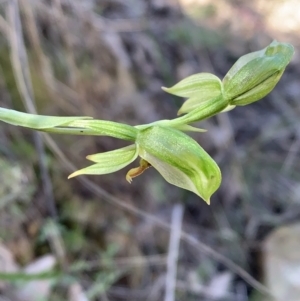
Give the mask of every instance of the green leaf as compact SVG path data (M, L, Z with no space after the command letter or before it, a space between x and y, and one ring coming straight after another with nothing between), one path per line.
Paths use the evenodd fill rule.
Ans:
M143 159L151 164L154 168L158 170L165 180L174 185L193 192L202 198L209 204L211 195L217 190L221 182L221 173L219 167L211 157L191 138L180 131L168 127L154 126L141 131L138 135L136 142L139 148L139 154Z
M223 80L225 97L231 105L237 105L241 106L249 104L262 98L272 91L281 77L286 67L290 61L294 53L294 49L292 45L285 43L278 43L277 41L273 41L269 46L261 50L245 55L238 59L238 60L227 73Z
M101 153L96 154L87 156L87 159L97 163L87 167L79 170L71 174L68 178L71 178L76 176L85 174L90 175L100 175L105 174L112 173L121 169L125 167L135 160L138 156L138 150L136 145L131 145L126 147L112 151Z

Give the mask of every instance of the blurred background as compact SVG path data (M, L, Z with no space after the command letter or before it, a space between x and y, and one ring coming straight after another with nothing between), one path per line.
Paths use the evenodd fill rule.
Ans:
M222 78L237 59L244 54L264 48L273 40L292 43L297 51L276 88L262 101L217 116L199 125L209 132L192 135L219 164L223 175L222 185L208 206L194 194L170 185L152 168L129 184L124 180L128 168L110 175L67 179L70 172L88 165L87 155L119 148L127 143L112 138L56 135L48 136L1 123L0 128L0 300L19 301L63 300L73 301L100 300L193 301L300 300L300 162L299 158L300 140L300 1L294 0L130 0L0 0L0 106L21 111L50 115L90 116L134 125L174 117L183 100L163 92L161 86L169 87L188 75L201 72L211 72Z

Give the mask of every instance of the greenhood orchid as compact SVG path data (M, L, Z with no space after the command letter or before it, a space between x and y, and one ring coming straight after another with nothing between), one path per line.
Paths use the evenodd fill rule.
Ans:
M189 190L193 192L209 203L211 195L217 190L221 182L221 173L218 166L213 160L200 146L196 141L180 131L169 127L155 126L139 131L135 144L116 150L89 156L86 158L96 163L95 164L75 172L69 176L69 178L83 174L104 174L114 172L123 168L131 163L139 156L141 157L140 166L129 170L126 176L127 181L131 182L133 177L140 175L148 167L153 166L164 178L168 182L176 186Z
M203 132L204 130L191 126L192 123L206 119L219 113L232 109L236 106L243 106L258 100L268 94L276 85L292 57L294 51L291 45L274 41L268 47L241 57L228 72L222 81L213 74L202 73L189 76L171 88L162 88L168 93L187 98L178 113L184 115L171 120L161 120L148 124L132 126L112 121L96 120L90 117L58 117L29 114L7 109L0 108L0 120L7 123L49 133L80 135L86 135L109 136L131 142L131 145L111 151L87 156L94 164L74 172L68 177L70 178L81 175L101 175L115 172L124 168L140 157L140 162L138 167L130 169L126 175L126 180L131 183L132 179L142 173L148 168L152 166L160 173L167 182L179 187L193 192L209 204L211 196L219 187L221 183L221 173L217 164L201 147L196 141L183 132L188 131Z
M70 178L81 175L101 175L115 172L127 166L140 156L141 158L139 167L129 170L126 176L126 181L131 182L133 178L139 175L148 167L152 166L170 183L176 186L192 191L209 203L211 195L217 190L221 182L221 174L219 168L212 158L200 147L197 142L181 131L175 128L155 125L140 129L128 125L107 121L95 120L89 117L56 117L28 114L11 110L0 108L0 120L13 124L45 132L56 133L81 135L85 134L94 135L106 135L134 142L134 144L115 150L87 156L87 159L95 163L94 164L74 172L68 177ZM187 125L178 128L187 131L204 131Z

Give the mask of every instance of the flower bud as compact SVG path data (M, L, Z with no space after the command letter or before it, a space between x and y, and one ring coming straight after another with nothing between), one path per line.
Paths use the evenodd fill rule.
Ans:
M230 105L237 105L241 106L249 104L262 98L271 92L281 77L286 67L290 61L294 53L294 49L292 45L285 43L280 43L274 40L269 46L259 51L253 52L243 56L235 63L223 79L224 89L224 96L228 101Z

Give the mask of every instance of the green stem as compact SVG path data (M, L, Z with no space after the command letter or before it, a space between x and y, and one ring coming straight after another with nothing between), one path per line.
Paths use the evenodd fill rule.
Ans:
M109 136L125 140L135 141L138 131L135 127L128 125L111 121L95 120L91 117L67 117L47 116L34 114L30 114L4 108L0 108L0 120L16 126L20 126L40 131L52 133L62 134L85 135L90 135Z
M211 101L207 101L199 104L199 106L195 109L183 116L170 120L162 120L154 122L149 124L136 126L137 129L141 130L154 125L161 125L165 126L176 127L193 123L201 121L211 117L221 112L229 105L227 100L221 94L220 97L212 103Z

